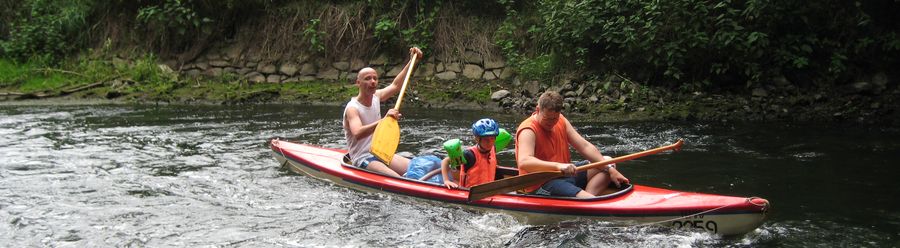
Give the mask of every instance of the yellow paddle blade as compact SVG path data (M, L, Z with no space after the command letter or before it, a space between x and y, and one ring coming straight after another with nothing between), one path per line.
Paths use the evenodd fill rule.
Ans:
M370 152L380 160L384 162L389 166L399 144L399 139L400 131L398 121L392 117L384 117L379 123L374 131L372 143L370 150Z

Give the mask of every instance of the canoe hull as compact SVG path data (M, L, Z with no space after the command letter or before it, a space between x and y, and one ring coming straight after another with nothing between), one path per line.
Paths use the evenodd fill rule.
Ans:
M736 197L674 191L638 185L623 194L595 199L580 199L561 197L552 198L517 194L501 194L467 204L468 190L450 189L427 182L387 176L343 164L342 159L345 154L343 150L317 147L272 139L270 144L273 155L284 168L294 172L362 191L383 192L454 204L468 208L507 213L528 224L546 224L582 218L621 223L627 226L650 225L665 226L679 229L700 230L721 235L735 235L749 232L761 225L769 208L768 202L760 198Z

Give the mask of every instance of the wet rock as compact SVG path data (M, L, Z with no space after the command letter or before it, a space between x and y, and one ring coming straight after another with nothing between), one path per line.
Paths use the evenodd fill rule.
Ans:
M403 65L399 65L392 67L392 69L387 72L384 76L389 78L393 78L400 74L403 68Z
M195 63L196 68L197 68L204 71L209 69L210 67L208 63L206 62L198 62L200 63Z
M859 81L861 82L857 82L850 85L849 93L854 94L869 94L874 93L874 88L875 90L874 84L864 81Z
M496 69L505 67L505 62L502 60L486 60L484 64L485 69Z
M280 83L281 81L281 75L274 74L266 77L266 82L271 83Z
M196 77L200 75L201 75L201 71L198 69L190 69L185 72L186 75L190 77Z
M366 67L366 63L362 60L357 58L350 60L350 68L351 70L356 72L365 67Z
M484 72L484 69L477 65L471 64L466 64L463 70L463 76L464 76L471 79L479 79L483 76Z
M106 99L112 99L120 97L124 95L123 93L115 90L110 90L112 91L108 91L105 96Z
M230 66L230 63L228 61L222 60L211 60L210 62L209 60L209 65L213 66L214 67L225 67Z
M313 75L317 74L317 70L315 65L311 63L303 63L300 68L299 75Z
M466 51L464 55L464 59L466 63L480 65L484 64L483 63L483 59L481 55L473 51Z
M497 76L491 71L485 71L482 78L484 80L493 80L497 78Z
M240 58L243 49L241 47L234 45L231 46L225 49L224 53L225 55L225 59L233 61L235 61Z
M291 78L284 79L283 78L282 83L293 83L300 82L300 79L297 77L289 77Z
M221 76L223 72L223 70L222 68L214 67L204 72L205 75L215 77Z
M219 53L215 52L211 52L207 54L206 54L205 58L210 61L222 59L222 57Z
M617 84L616 85L620 84L623 80L621 77L614 75L612 75L607 78L607 81L613 84Z
M435 64L431 63L427 63L420 65L415 71L414 76L421 77L427 77L434 76L435 74Z
M786 77L782 76L779 76L775 78L774 77L773 81L776 86L780 87L784 87L791 86L792 84Z
M435 73L435 77L442 80L452 80L457 78L457 76L456 72L450 71L446 71L436 74Z
M319 72L316 76L318 78L335 80L340 78L340 71L334 68L329 68Z
M888 77L884 72L880 72L873 75L871 82L877 87L875 88L884 89L888 85L889 81Z
M252 72L246 76L249 81L252 82L257 83L261 83L266 81L266 77L258 72L254 72L256 71Z
M370 65L377 66L385 65L387 63L387 59L386 55L382 54L377 57L369 62Z
M502 79L506 79L510 78L514 76L514 71L510 68L504 68L500 74L499 73L499 78Z
M349 70L350 66L350 64L351 63L342 61L340 62L336 62L332 63L332 66L337 69L341 71L345 71Z
M878 109L882 106L881 105L879 102L875 102L871 104L870 103L870 108L873 109Z
M527 81L523 83L523 89L524 89L528 96L538 96L540 93L540 85L538 81L533 80L531 81Z
M277 72L277 68L275 65L266 63L267 64L262 64L258 65L257 70L258 71L261 73L266 74L272 74Z
M448 63L446 64L445 65L445 70L460 73L463 71L461 66L460 63Z
M756 88L752 90L751 95L755 97L766 97L768 96L768 92L765 89L761 88Z
M286 75L290 77L295 75L299 69L297 64L291 63L293 62L287 62L289 63L282 64L279 69L278 71L282 74Z
M491 100L494 101L499 101L504 99L508 97L510 93L510 91L506 90L500 90L491 94Z

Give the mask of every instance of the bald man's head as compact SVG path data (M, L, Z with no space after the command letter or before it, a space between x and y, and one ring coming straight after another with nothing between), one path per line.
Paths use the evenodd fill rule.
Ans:
M370 67L366 67L364 68L363 68L359 71L357 76L357 80L363 80L366 76L370 74L374 74L377 78L377 71L374 69Z

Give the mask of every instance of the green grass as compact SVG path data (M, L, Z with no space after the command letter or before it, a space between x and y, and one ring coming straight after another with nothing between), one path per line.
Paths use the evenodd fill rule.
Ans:
M18 86L18 89L23 92L34 92L45 91L58 90L64 86L69 85L72 81L71 76L65 75L61 73L50 73L41 73L40 72L41 76L34 77L30 77L23 83Z
M12 90L23 92L32 92L56 90L64 86L69 84L75 80L72 75L59 71L51 70L44 68L36 63L32 62L20 63L4 58L0 59L0 86Z
M23 68L10 60L4 58L0 58L0 87L6 87L14 85L21 79L25 71Z

